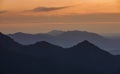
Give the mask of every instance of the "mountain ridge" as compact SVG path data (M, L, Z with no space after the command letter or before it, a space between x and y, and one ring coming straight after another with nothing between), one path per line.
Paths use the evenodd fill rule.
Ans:
M113 54L120 54L120 52L115 52L118 51L120 48L120 46L118 45L120 42L119 40L115 40L111 39L108 38L95 33L84 31L80 31L74 30L76 31L65 31L61 33L63 34L58 34L54 36L55 35L50 35L47 33L30 34L28 35L26 34L25 36L21 35L20 37L20 35L18 36L14 34L8 35L8 36L12 38L17 42L22 43L20 44L26 45L33 44L40 41L45 41L50 43L56 45L60 46L64 48L68 48L78 44L79 43L85 40L87 40L92 43L98 46L103 49L107 49L105 50ZM114 51L115 50L117 51Z
M31 46L32 45L23 45L25 46L20 45L18 45L23 48L16 48L17 46L10 46L13 48L15 48L15 52L4 51L0 52L1 53L0 56L0 67L2 74L6 73L7 74L35 74L33 73L40 74L78 74L90 74L88 73L97 74L119 74L119 66L120 64L118 60L118 55L117 57L99 48L88 41L84 41L81 43L80 43L74 47L74 46L70 48L62 48L58 46L51 44L45 41L41 41L43 42L39 42ZM2 39L2 40L7 42L9 39L11 44L13 43L14 45L15 41L12 39L11 41L11 38L3 34L0 35L0 39L1 41L1 38L7 37L7 39ZM5 46L7 45L0 41L0 46L0 50L5 50L6 48L10 50L11 50L11 48ZM16 51L16 50L22 50L17 52Z

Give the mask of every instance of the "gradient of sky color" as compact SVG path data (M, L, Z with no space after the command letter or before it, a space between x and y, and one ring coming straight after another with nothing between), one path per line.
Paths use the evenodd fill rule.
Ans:
M59 1L53 0L0 0L0 31L6 33L20 32L18 31L31 33L46 32L52 30L84 30L99 33L120 33L120 29L119 31L120 25L120 0L57 0Z

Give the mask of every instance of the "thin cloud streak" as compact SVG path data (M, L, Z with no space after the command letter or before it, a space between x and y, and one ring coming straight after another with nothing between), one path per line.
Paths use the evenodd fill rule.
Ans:
M0 14L3 14L9 12L7 11L0 11Z
M71 7L72 6L65 6L63 7L38 7L31 10L26 10L26 12L47 12L59 10Z

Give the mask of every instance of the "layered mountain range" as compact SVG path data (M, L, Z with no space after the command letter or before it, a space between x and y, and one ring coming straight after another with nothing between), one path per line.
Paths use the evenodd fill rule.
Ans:
M115 56L104 50L103 50L92 43L86 40L79 43L71 47L67 48L63 48L59 46L55 45L45 41L36 42L35 44L26 45L22 45L18 43L11 38L1 33L0 34L0 70L0 74L120 74L120 60L119 56Z
M33 44L39 41L45 41L53 44L56 45L66 48L71 47L85 40L86 40L94 44L107 51L113 54L120 54L120 48L119 43L120 45L120 39L115 39L107 37L105 37L95 33L83 31L60 31L54 30L56 31L53 31L46 33L30 34L20 32L13 34L9 34L8 36L12 38L17 42L22 43L20 44L26 45Z

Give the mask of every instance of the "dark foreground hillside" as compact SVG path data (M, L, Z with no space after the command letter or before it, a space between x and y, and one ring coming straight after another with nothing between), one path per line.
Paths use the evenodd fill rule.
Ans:
M91 43L87 41L82 41L84 42L80 43L77 45L70 48L65 48L67 49L54 45L53 45L44 41L35 43L36 44L24 46L18 43L13 40L7 36L1 33L0 34L0 74L120 74L119 69L120 71L120 67L119 56L115 56L99 48Z

